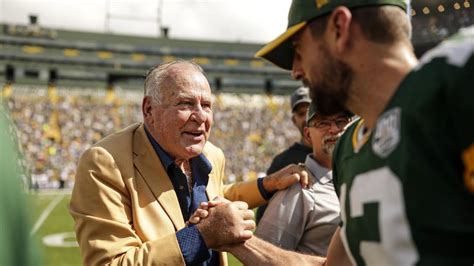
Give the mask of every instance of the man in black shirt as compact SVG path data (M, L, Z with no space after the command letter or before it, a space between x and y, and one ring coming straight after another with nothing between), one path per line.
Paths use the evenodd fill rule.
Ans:
M276 156L274 158L270 166L267 171L267 176L285 167L290 164L304 163L307 155L308 154L312 153L312 146L305 140L303 130L305 126L306 116L311 100L309 96L309 89L305 87L300 87L293 92L290 99L292 112L292 116L291 118L294 125L298 128L301 137L300 141L296 142L291 146ZM256 219L257 225L264 213L267 205L263 205L257 209Z

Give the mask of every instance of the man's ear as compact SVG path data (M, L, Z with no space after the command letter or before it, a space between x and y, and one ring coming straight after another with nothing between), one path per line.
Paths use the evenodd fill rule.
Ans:
M351 32L352 14L348 8L343 6L340 6L333 10L330 16L328 23L328 29L331 33L330 38L331 45L335 48L334 50L336 54L341 54L345 53L351 44Z
M303 130L304 138L308 144L309 143L312 147L312 140L310 135L310 131L309 127L305 126Z
M150 96L146 96L143 98L142 105L142 113L144 118L144 122L149 125L152 124L153 120L152 115L153 106L152 105L152 99Z

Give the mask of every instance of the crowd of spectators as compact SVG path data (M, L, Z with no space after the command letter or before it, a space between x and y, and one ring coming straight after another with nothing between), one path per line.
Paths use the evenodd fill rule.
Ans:
M291 123L291 114L289 100L289 96L246 95L241 96L220 94L217 98L214 111L214 119L215 123L211 134L210 141L223 149L226 156L226 175L231 182L249 179L264 175L274 156L279 153L299 138L299 134Z
M141 108L142 91L118 90L114 93L101 90L65 88L55 89L24 87L16 86L13 90L13 94L6 99L17 129L24 159L21 163L25 170L25 178L31 188L71 188L74 181L75 166L80 155L83 151L102 138L136 121L142 121ZM226 156L226 174L229 182L251 179L263 174L268 167L273 156L298 139L298 132L291 125L290 112L288 96L270 96L262 94L244 95L221 93L215 97L214 112L214 124L211 135L210 141L222 148Z

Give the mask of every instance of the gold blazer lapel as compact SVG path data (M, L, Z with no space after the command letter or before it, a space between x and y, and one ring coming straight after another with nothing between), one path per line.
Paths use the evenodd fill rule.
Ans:
M217 181L216 177L214 173L214 168L209 175L209 179L208 184L206 188L206 193L208 197L209 200L213 200L214 198L220 194L218 190L218 188L216 182Z
M134 163L138 171L145 181L162 207L166 212L177 230L182 229L185 225L180 208L179 202L169 177L163 167L160 160L148 138L144 129L144 125L142 124L135 133L133 146L134 152Z

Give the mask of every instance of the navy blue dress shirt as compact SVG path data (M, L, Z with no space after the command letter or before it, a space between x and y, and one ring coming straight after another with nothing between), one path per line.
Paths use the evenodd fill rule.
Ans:
M148 137L154 149L161 161L170 178L177 196L180 206L184 221L188 221L190 217L198 207L201 202L207 202L208 200L206 192L206 188L209 176L208 176L212 169L212 165L203 154L191 159L190 162L192 169L193 185L191 195L189 192L187 178L180 168L174 163L174 159L162 149L145 128ZM217 252L208 249L199 231L194 225L190 225L176 232L178 242L185 261L187 265L219 265L219 257Z

